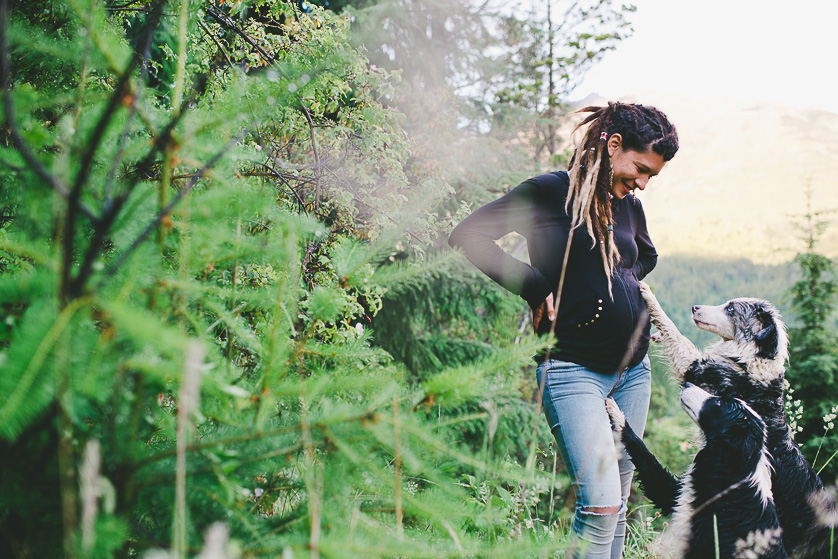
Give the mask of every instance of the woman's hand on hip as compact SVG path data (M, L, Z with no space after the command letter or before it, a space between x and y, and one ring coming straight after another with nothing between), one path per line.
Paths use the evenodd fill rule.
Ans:
M537 308L533 309L533 316L532 321L535 332L537 333L539 325L543 317L546 315L549 321L552 322L555 320L555 313L554 298L551 292L544 301Z

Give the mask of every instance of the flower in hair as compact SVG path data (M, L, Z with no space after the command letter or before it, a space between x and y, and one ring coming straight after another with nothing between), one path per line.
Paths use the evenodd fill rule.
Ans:
M606 140L608 136L606 131L603 131L601 134L600 139L602 140Z

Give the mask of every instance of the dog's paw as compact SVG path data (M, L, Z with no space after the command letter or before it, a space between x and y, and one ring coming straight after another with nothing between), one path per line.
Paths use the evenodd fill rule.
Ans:
M659 331L654 332L656 333L651 334L650 339L653 342L658 343L662 343L664 338L662 333Z
M605 407L614 430L618 432L622 431L626 423L625 416L616 403L612 398L605 398Z

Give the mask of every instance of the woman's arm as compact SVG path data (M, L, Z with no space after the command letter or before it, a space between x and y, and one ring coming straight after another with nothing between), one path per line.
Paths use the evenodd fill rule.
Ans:
M645 214L641 205L638 213L639 217L635 239L638 250L638 255L637 260L632 270L637 278L641 280L655 268L658 256L647 229Z
M479 269L503 287L525 299L532 309L537 309L552 291L550 281L537 269L509 255L494 242L509 232L516 231L529 239L529 233L544 207L538 182L531 179L519 185L502 197L477 209L457 226L450 235L449 242L452 247L462 249L469 260ZM564 241L556 241L557 246L564 246Z

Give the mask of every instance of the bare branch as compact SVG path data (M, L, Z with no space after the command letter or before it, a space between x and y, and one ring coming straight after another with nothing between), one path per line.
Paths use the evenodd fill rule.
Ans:
M215 44L226 60L229 66L233 67L234 65L230 59L226 51L218 40L215 36L203 22L199 18L198 23L201 28L205 33L213 42Z
M315 192L314 209L315 213L319 209L320 199L320 178L321 163L315 133L315 128L311 114L301 99L300 98L301 105L303 108L303 113L307 121L309 127L312 146L316 166L315 171Z
M258 164L268 169L287 186L289 190L293 193L299 204L302 211L305 211L305 203L300 196L297 190L293 188L290 183L284 175L266 163L260 163ZM301 178L295 177L296 180L302 180Z
M275 63L276 59L240 28L226 15L216 11L210 5L205 5L204 8L208 14L221 24L239 35L246 42L256 50L266 60ZM320 157L315 132L315 125L310 111L301 96L297 97L309 127L316 167L315 172L315 211L319 208L320 186L319 176L321 166ZM276 67L286 78L290 78L280 67Z
M239 35L247 43L252 47L266 60L271 62L275 62L275 57L269 53L242 29L230 18L225 14L217 11L207 3L203 8L209 15L223 26Z

